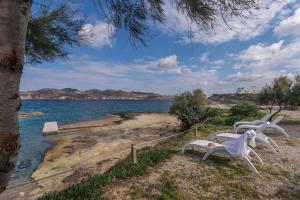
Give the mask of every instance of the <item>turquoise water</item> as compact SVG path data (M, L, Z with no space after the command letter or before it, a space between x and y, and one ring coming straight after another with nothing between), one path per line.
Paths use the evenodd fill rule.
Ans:
M30 177L30 176L38 166L43 159L43 157L47 149L51 147L50 136L43 136L42 131L44 122L49 121L57 121L59 125L82 121L102 118L108 114L130 112L168 112L170 106L173 101L167 100L24 100L22 103L22 107L21 112L43 112L45 115L31 117L26 119L19 119L20 125L21 145L18 162L12 177L14 179Z

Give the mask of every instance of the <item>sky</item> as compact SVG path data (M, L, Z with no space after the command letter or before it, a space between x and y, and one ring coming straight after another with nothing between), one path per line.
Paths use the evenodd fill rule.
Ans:
M212 31L205 31L190 23L184 15L178 13L175 7L168 0L164 6L167 24L151 24L150 36L146 39L147 47L139 46L135 48L131 45L128 35L124 30L117 30L101 17L97 8L91 2L77 3L77 7L81 9L81 16L77 16L85 19L85 24L78 34L84 38L80 47L69 49L70 54L68 59L58 59L53 62L34 65L26 64L21 82L21 91L27 91L36 90L42 88L74 88L85 90L94 88L102 90L109 89L119 89L129 91L153 92L171 95L179 94L187 90L191 91L197 88L202 88L206 94L235 92L238 87L248 88L254 86L259 89L280 75L292 77L300 73L300 0L266 0L259 10L253 10L254 15L250 17L246 22L234 17L229 21L230 28L223 23L221 19L217 19L217 23ZM38 5L33 5L33 10L38 9Z

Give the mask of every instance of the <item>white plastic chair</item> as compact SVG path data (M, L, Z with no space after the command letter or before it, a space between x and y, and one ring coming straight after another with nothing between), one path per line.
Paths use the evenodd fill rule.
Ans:
M237 126L242 125L256 125L263 124L267 123L270 118L272 115L271 113L267 113L264 117L259 120L249 121L239 121L234 123L234 128L235 130Z
M249 139L250 137L250 142L249 146L254 147L256 146L256 141L258 141L265 145L266 146L273 152L276 154L278 153L276 148L278 148L278 146L276 142L269 137L265 135L261 132L259 131L255 131L252 129L247 131L246 132ZM226 141L236 139L240 137L241 135L242 134L228 133L220 133L215 136L215 138L219 141Z
M241 129L254 129L256 131L260 129L261 132L266 129L269 128L275 129L276 130L283 134L285 137L289 137L288 133L281 127L277 125L283 118L283 116L279 116L275 118L271 123L269 122L266 123L261 125L241 125L236 127L235 132L236 133ZM265 125L267 126L264 126Z
M204 156L203 159L204 161L210 155L216 152L224 152L228 154L232 157L240 159L244 161L254 173L258 173L258 171L250 160L250 158L249 154L252 153L260 163L263 163L262 159L260 158L256 152L247 145L247 134L242 134L240 137L225 144L222 144L213 142L206 140L197 140L190 143L184 145L182 148L181 152L184 153L187 148L192 148L197 147L204 148L208 150ZM213 144L213 146L209 146L209 144Z

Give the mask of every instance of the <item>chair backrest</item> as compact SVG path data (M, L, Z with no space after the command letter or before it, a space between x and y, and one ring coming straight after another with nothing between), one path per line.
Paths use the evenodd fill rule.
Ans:
M272 121L270 125L274 125L281 121L284 117L281 115L279 116L278 116Z
M259 125L257 129L256 128L256 132L262 132L268 125L268 123L264 123L264 124Z
M226 150L232 155L230 156L242 157L246 157L247 155L247 134L245 131L245 133L241 135L241 136L225 145Z
M265 122L269 120L272 115L272 114L268 112L261 120L263 122Z

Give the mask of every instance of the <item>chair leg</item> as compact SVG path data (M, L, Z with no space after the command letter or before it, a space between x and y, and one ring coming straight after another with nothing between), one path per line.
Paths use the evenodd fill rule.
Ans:
M184 145L181 150L181 153L184 154L185 152L185 148L186 150L187 145Z
M270 141L266 141L265 143L268 147L273 153L278 154L277 150L268 142Z
M206 160L207 157L216 151L215 149L211 149L207 151L203 157L202 160Z
M251 148L249 148L251 153L253 153L255 157L256 157L259 162L263 164L263 161L257 153Z
M285 130L277 125L271 125L273 126L269 126L277 130L282 133L285 137L289 137L289 136L288 132L287 134Z
M202 159L202 160L206 160L207 157L213 153L217 151L226 151L224 152L228 153L223 146L221 147L216 147L209 150L207 152Z
M251 161L247 158L243 158L244 162L248 165L253 172L258 174L258 171L257 170Z
M267 139L271 144L277 148L279 147L277 143L272 139L269 137Z

